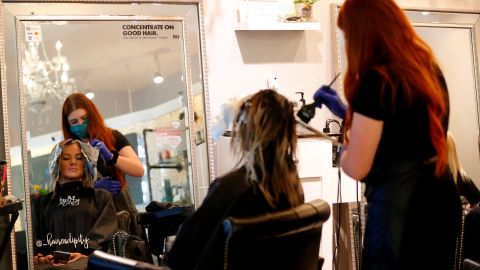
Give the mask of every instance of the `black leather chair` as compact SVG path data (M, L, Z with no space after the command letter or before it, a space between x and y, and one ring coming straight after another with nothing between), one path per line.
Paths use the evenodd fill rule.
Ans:
M319 258L319 253L322 225L330 217L330 207L324 200L314 200L292 209L245 218L228 217L224 222L224 231L226 237L224 255L224 269L234 270L239 269L287 269L320 270L323 265L323 258Z
M477 205L469 210L465 217L464 234L464 257L480 263L480 206Z
M102 251L97 250L92 253L89 257L88 262L88 269L91 270L141 270L139 269L148 270L170 270L170 268L166 267L157 266L152 264L138 261L113 255Z
M480 270L480 262L477 262L473 260L469 259L465 259L463 262L463 270Z
M159 265L163 264L164 262L166 250L166 242L168 237L176 234L179 227L194 211L194 205L182 206L172 205L166 204L168 208L159 208L156 210L149 209L149 212L140 213L138 217L138 221L143 227L147 229L148 245L150 252L157 257Z

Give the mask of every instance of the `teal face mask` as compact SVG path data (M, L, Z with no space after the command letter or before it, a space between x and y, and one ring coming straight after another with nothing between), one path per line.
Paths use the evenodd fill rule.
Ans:
M77 138L81 139L88 138L88 119L85 119L83 123L78 125L72 126L70 126L70 130Z

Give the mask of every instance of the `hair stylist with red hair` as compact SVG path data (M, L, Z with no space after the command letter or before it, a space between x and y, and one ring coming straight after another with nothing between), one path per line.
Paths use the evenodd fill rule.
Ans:
M87 140L94 146L98 146L100 150L100 154L104 161L104 168L102 168L102 162L99 160L99 172L104 176L110 176L116 178L121 182L122 186L126 185L125 179L123 174L139 177L143 176L144 170L142 163L124 135L117 131L107 127L101 114L93 102L82 93L74 93L67 97L63 104L62 115L62 128L65 139L74 139Z
M121 191L126 188L126 183L124 174L139 177L143 176L144 172L143 166L139 158L124 135L118 131L110 128L105 125L104 120L100 112L92 101L82 93L74 93L67 97L63 104L62 113L62 126L63 134L65 139L78 139L85 142L89 142L93 146L99 149L99 159L97 164L99 179L95 181L94 187L104 189L111 192L117 208L117 211L126 210L132 214L137 212L129 194L127 190ZM140 235L139 228L135 228L137 229L136 235Z
M453 180L446 166L446 135L448 128L449 107L446 83L429 46L417 35L406 16L393 0L346 0L339 13L338 25L344 33L348 66L344 79L344 88L349 107L346 111L346 145L341 157L341 166L346 174L366 184L367 214L362 270L379 269L455 269L456 241L460 228L461 206ZM332 108L341 108L341 101L334 91L326 91L323 86L315 95L315 101L326 105L335 113Z

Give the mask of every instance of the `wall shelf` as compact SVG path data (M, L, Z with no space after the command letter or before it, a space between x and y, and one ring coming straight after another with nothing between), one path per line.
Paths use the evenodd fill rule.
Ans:
M315 30L321 30L321 24L318 22L275 22L271 23L267 22L250 22L246 23L238 23L235 27L235 31L283 31L294 30L298 31Z

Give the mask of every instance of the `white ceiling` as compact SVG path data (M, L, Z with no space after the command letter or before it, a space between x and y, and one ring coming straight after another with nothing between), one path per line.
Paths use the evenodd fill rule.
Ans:
M58 39L64 44L60 52L67 57L71 69L70 76L76 80L78 90L90 88L96 91L137 91L153 85L153 77L158 70L166 78L183 72L184 60L183 55L183 38L173 39L172 35L182 35L182 24L178 21L133 22L123 21L71 21L63 24L48 22L41 22L43 40L49 57L56 55L55 44ZM171 30L158 31L159 36L143 35L137 36L123 35L124 30L123 25L173 25L175 29ZM28 22L28 24L39 24L39 22ZM133 30L141 33L143 30ZM155 39L143 39L152 37ZM139 39L128 39L134 37Z
M16 86L16 53L24 51L25 25L40 25L46 53L50 57L56 54L55 44L58 39L64 44L60 52L67 57L70 67L69 76L75 79L78 92L88 90L96 93L94 101L107 119L113 117L158 106L186 94L185 61L189 60L191 71L191 84L201 82L200 37L197 5L147 3L143 4L76 4L40 3L36 4L4 3L4 25L7 62L7 75L9 83L8 97L9 101L18 100ZM28 128L33 136L59 130L60 103L54 105L46 114L41 115L27 114ZM124 33L124 25L149 25L173 25L174 29L158 31L158 35L142 35L137 39L129 39ZM18 124L19 120L13 119L18 113L18 106L10 102L9 109L11 132L15 133L20 129L13 126ZM153 78L158 69L166 80L160 85L153 84ZM16 134L11 134L12 144L18 143ZM17 19L16 26L12 17ZM15 40L19 45L15 47Z

